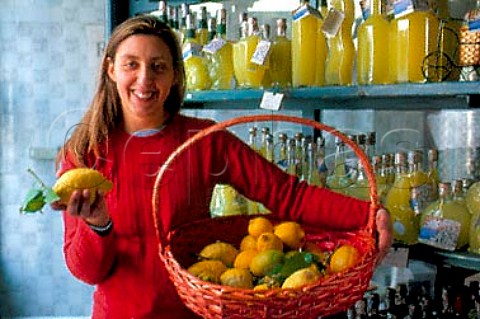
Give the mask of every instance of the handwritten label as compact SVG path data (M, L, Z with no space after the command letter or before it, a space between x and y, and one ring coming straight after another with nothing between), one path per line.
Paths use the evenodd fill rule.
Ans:
M254 53L250 61L258 65L264 65L266 60L267 60L271 46L271 42L266 40L261 40L257 45Z
M345 18L345 14L342 12L334 8L331 8L328 13L326 18L325 19L321 29L328 37L335 37L340 29L341 26Z
M216 38L214 39L203 47L203 51L210 54L214 54L224 47L227 42L223 39L219 38Z

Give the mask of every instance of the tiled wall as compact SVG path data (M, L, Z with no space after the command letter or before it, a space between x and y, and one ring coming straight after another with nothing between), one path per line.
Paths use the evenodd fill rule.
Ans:
M47 209L42 215L21 216L18 211L22 199L33 180L26 172L26 167L31 167L50 185L54 180L54 160L39 160L29 157L29 150L41 147L55 148L61 145L67 129L77 121L83 109L87 106L93 90L98 60L97 50L103 40L104 18L104 2L95 0L50 0L46 1L30 0L2 0L0 11L0 231L0 316L77 316L90 314L92 288L74 279L65 267L62 251L63 226L59 213Z

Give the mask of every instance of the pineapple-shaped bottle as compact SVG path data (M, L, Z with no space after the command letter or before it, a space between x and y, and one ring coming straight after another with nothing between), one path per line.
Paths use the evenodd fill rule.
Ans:
M466 208L453 200L451 193L451 183L445 182L439 183L439 199L430 205L423 211L420 224L419 242L439 248L452 251L460 248L468 244L469 240L469 235L471 216Z
M291 41L287 37L287 22L285 18L276 20L277 30L275 38L273 41L269 59L270 61L269 75L272 80L273 86L281 88L291 87L292 75Z
M226 38L226 24L227 18L225 9L220 9L217 14L217 24L216 37L206 45L203 49L208 59L209 75L212 80L212 89L217 90L222 90L231 89L233 85L234 70L233 63L233 50L232 45Z
M186 23L187 27L185 43L183 44L182 51L185 68L186 78L186 87L188 91L205 90L211 88L211 82L208 70L208 64L207 60L202 53L202 47L196 39L194 26L191 13L186 16Z

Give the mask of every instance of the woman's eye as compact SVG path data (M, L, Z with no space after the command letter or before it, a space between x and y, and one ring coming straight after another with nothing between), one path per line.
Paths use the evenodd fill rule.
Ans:
M125 62L123 65L124 68L127 69L134 69L136 66L137 65L136 62L132 61L127 61L129 62Z
M152 65L152 69L156 72L161 72L165 71L167 67L166 66L165 64L161 63L162 64L158 63L156 63Z

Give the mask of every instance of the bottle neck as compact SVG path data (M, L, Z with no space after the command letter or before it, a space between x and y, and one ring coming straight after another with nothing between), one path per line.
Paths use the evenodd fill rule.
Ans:
M371 15L374 16L378 16L382 14L382 1L380 0L372 0L371 11Z

